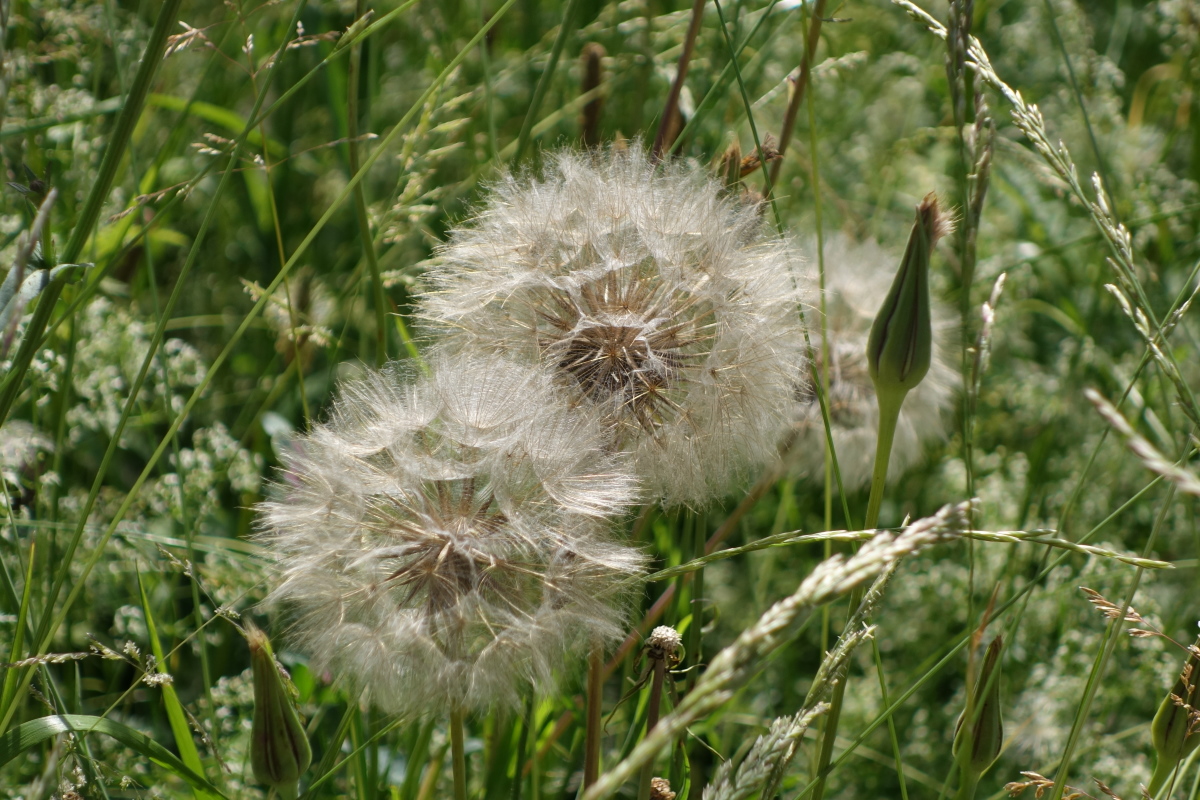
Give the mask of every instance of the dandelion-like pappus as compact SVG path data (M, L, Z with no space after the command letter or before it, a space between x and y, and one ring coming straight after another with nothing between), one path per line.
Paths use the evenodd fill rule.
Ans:
M373 703L396 713L485 708L516 703L531 686L546 691L569 658L623 635L626 607L644 563L640 552L610 540L605 517L625 510L634 499L636 484L617 456L604 449L604 432L594 420L571 413L543 372L492 357L435 360L431 376L407 382L395 373L376 373L345 385L328 421L301 439L274 500L264 504L260 536L277 560L281 578L270 598L290 616L292 640L308 652L317 669L325 669L370 692Z
M727 197L695 167L651 164L637 145L621 151L554 154L543 179L504 178L496 185L473 219L454 231L429 268L420 313L439 332L441 347L453 351L488 350L551 368L580 404L597 412L612 430L615 448L632 452L636 471L650 493L668 503L702 504L725 491L748 469L774 458L794 387L803 374L803 344L798 315L803 278L795 252L782 240L766 232L757 208Z

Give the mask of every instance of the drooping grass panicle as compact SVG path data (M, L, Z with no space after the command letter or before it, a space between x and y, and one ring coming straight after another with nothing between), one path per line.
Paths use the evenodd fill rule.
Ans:
M616 447L632 452L636 471L650 494L671 503L702 504L726 490L749 469L772 459L804 361L797 311L804 287L799 261L788 243L765 232L757 208L728 198L697 168L675 165L653 167L637 144L626 149L584 154L566 151L553 155L544 178L508 176L497 183L474 217L455 231L429 267L419 313L440 335L441 346L451 350L485 349L550 367L579 402L600 414L613 429Z
M731 698L736 691L761 668L763 660L789 639L801 615L873 580L890 569L901 558L942 541L955 538L968 528L967 519L970 503L946 506L933 516L916 521L897 534L881 532L848 558L837 555L820 563L792 595L776 603L753 625L741 633L735 641L716 655L693 688L672 713L661 719L658 725L624 760L607 771L585 795L584 800L597 800L610 795L686 730L688 726L712 713ZM864 635L860 622L858 635Z
M413 381L393 372L374 373L345 385L328 421L300 439L273 500L261 505L261 538L276 558L280 579L270 598L290 619L292 641L310 655L315 665L369 691L374 703L391 712L418 712L515 704L530 688L548 689L567 657L623 635L626 605L643 563L641 553L611 540L605 517L626 508L635 498L635 483L617 457L603 450L604 432L593 422L568 410L545 373L493 357L435 360L431 376Z

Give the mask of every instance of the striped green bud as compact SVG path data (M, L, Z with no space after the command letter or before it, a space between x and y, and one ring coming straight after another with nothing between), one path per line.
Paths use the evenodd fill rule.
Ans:
M1162 701L1151 724L1151 738L1157 757L1157 764L1150 783L1149 790L1152 797L1162 788L1177 765L1200 746L1200 688L1200 640L1190 648L1190 656L1171 690Z
M1000 754L1003 742L1003 729L1001 707L999 662L1003 644L1002 637L997 636L986 649L981 672L968 707L975 722L970 726L964 725L964 715L960 715L956 728L952 751L965 781L975 781L995 760Z
M936 195L929 193L917 208L916 218L904 256L892 285L873 323L869 336L867 349L868 369L878 396L899 404L907 393L922 381L929 369L932 355L932 328L930 308L929 265L932 251L938 239L949 232L950 224L939 208Z
M295 797L299 779L311 763L311 749L293 699L293 690L276 662L267 635L251 624L247 626L246 637L250 649L254 691L254 713L251 737L251 764L255 778L261 783L277 789L282 797Z

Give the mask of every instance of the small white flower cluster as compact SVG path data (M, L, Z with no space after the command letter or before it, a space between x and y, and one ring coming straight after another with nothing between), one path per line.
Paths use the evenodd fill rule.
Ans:
M798 310L804 283L792 248L765 230L757 209L726 197L695 168L653 165L636 146L592 154L558 153L542 179L508 177L496 185L473 219L452 233L430 269L418 313L437 330L427 374L376 373L344 386L328 420L292 442L275 499L261 506L261 539L276 557L280 576L271 598L288 613L295 637L318 667L369 691L376 705L402 714L513 705L532 687L544 692L572 658L621 636L645 557L612 537L611 522L637 502L702 505L720 497L742 477L775 457L805 365Z

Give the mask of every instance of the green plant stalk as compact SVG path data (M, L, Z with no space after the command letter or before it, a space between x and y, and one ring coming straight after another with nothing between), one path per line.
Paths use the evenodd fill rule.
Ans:
M29 552L27 569L18 612L9 659L9 663L14 663L19 659L25 631L29 615L29 604L33 579L36 550L36 543L31 543ZM18 673L16 669L10 668L5 671L2 694L3 706L7 707L16 691L16 681ZM11 502L7 505L11 510Z
M895 766L900 787L901 800L908 800L908 795L902 758L895 725L893 717L889 716L887 720L889 736L893 751ZM882 661L877 638L872 636L871 642L874 662L876 666L882 704L886 707L890 703Z
M589 659L587 680L584 776L583 783L584 791L598 780L600 770L602 726L601 713L604 676L604 661L602 648L597 644L592 650Z
M387 359L386 299L370 226L363 184L361 180L354 188L355 212L363 254L372 282L376 329L376 349L375 360L376 366L381 366ZM358 99L361 70L361 44L357 41L351 45L347 84L347 147L349 171L356 175L360 169L358 145L359 104ZM365 12L363 0L357 0L356 18L361 18Z
M654 659L651 689L647 713L646 730L647 735L652 731L659 721L662 692L666 673L666 659ZM653 760L643 766L639 779L638 790L638 800L649 800L654 768Z
M533 126L547 91L568 36L579 5L579 0L569 0L564 12L560 30L554 41L547 66L540 77L520 131L515 155L513 159L513 165L519 163L529 143Z
M1109 624L1100 650L1095 659L1066 744L1050 795L1050 800L1062 800L1071 763L1083 729L1083 725L1100 684L1109 659L1117 645L1125 616L1140 583L1144 569L1138 567L1122 602L1119 616ZM1167 490L1164 500L1146 543L1144 553L1149 554L1154 546L1159 532L1175 497L1176 489L1172 484Z
M879 424L872 480L864 529L870 530L876 527L883 494L892 447L900 410L904 397L893 392L876 393L879 406ZM821 800L825 791L834 742L836 737L848 676L846 676L834 688L822 741L812 794L813 800ZM862 589L854 589L849 600L849 606L852 614L862 600Z
M521 724L521 730L518 738L517 749L513 772L513 778L510 796L510 800L520 800L524 781L523 767L525 763L531 729L535 727L536 715L536 694L531 690L526 701L525 717Z
M461 707L455 706L450 713L450 727L454 796L455 800L467 800L467 782L465 758L464 731L464 713Z
M1159 759L1156 764L1148 785L1147 790L1150 797L1156 798L1158 794L1168 783L1180 765L1177 763L1172 763L1165 759Z
M176 23L182 0L166 0L161 7L137 72L104 154L98 173L62 254L62 263L76 263L106 200L159 66L162 62L168 38ZM53 309L65 285L65 279L50 282L43 292L33 318L26 329L21 345L6 378L6 384L0 398L0 425L6 420L21 386L21 380L28 369Z
M976 796L979 779L980 777L964 769L959 771L960 777L959 786L955 796L955 800L973 800Z
M384 28L390 22L415 4L418 0L409 0L384 15L368 26L356 31L353 26L350 32L339 41L333 52L303 75L291 86L280 94L265 110L260 109L237 142L243 145L250 133L284 105L331 62L349 49L349 43L365 40ZM200 183L214 169L211 162L179 190L111 259L108 265L95 272L86 286L49 328L56 329L96 292L101 278L107 275L112 265L122 263L123 258L147 236L150 231L169 217L169 212L182 202L188 191ZM69 118L47 120L41 127L53 127L73 120ZM0 392L6 387L12 374L11 370L0 382ZM44 330L38 344L38 348L44 347L49 335ZM162 159L172 149L168 146L159 151ZM0 139L6 138L7 132L0 132ZM219 51L225 42L223 38L218 45ZM179 125L176 130L184 130ZM115 113L115 109L106 113ZM186 115L186 107L182 116Z

